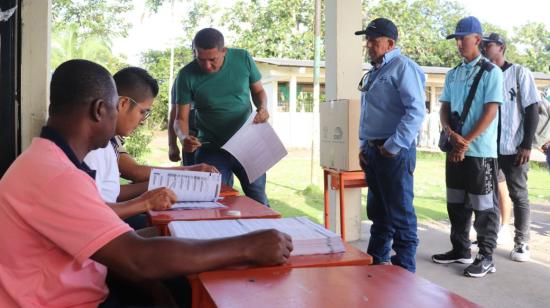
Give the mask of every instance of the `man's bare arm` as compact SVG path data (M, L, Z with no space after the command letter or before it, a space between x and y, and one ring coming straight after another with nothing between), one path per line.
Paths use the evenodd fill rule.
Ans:
M122 234L101 248L93 255L92 259L106 266L110 269L137 280L166 278L202 272L240 264L275 265L287 262L293 247L289 236L274 230L262 230L241 236L216 240L201 241L166 237L144 238L132 231Z
M253 102L257 109L257 114L254 119L254 123L263 123L267 121L269 117L269 114L267 110L267 96L260 80L250 86L250 89Z

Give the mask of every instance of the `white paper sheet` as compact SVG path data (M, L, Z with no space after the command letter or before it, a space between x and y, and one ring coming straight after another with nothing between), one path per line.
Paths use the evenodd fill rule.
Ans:
M287 151L279 138L269 123L254 124L253 122L256 112L253 112L245 123L226 143L222 148L232 154L241 164L244 168L250 183L255 181L265 173L285 156L287 155Z
M182 221L174 221L169 223L168 227L172 236L177 237L195 239L217 239L240 235L258 230L269 229L276 229L289 235L292 237L294 249L290 255L302 255L319 254L336 253L345 251L345 247L341 238L333 232L311 221L305 217L296 217L294 218L266 219L246 219L224 220Z
M209 201L213 202L218 200L221 187L221 174L216 173L163 169L152 169L150 176L148 189L151 190L160 187L166 187L173 190L177 197L177 201Z
M217 202L205 201L193 202L195 201L187 201L183 202L178 202L172 205L171 209L211 209L222 208L226 208L226 206Z

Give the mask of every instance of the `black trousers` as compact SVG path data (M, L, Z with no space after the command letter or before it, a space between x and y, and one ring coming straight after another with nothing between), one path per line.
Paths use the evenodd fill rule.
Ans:
M496 247L497 233L500 225L499 218L500 214L498 205L497 158L466 157L463 161L454 163L447 160L446 165L447 209L451 225L451 233L450 238L454 251L462 255L470 255L470 246L469 233L471 226L471 218L474 213L474 227L477 233L479 253L490 257Z

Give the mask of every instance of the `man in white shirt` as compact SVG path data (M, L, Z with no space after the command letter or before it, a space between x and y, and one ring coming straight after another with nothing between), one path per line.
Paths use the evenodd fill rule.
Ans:
M522 262L531 259L528 244L529 239L530 209L527 184L528 161L530 156L533 139L539 118L538 113L540 98L531 72L527 68L506 61L505 57L506 45L504 38L497 33L491 33L488 37L484 37L483 51L491 61L502 69L504 80L504 103L500 106L498 153L498 161L499 169L504 173L510 196L513 203L515 234L514 240L515 245L510 255L511 260Z
M112 138L106 147L92 151L83 159L91 169L96 170L96 185L104 201L109 204L116 213L135 229L147 227L147 219L142 213L152 210L166 210L176 201L175 195L168 188L163 188L147 191L149 174L152 167L138 164L131 165L125 164L126 168L134 169L136 175L133 179L135 183L131 184L119 185L120 173L119 166L123 157L133 160L124 148L120 137L128 136L149 117L154 100L158 93L158 83L146 70L136 67L128 67L119 71L113 77L118 91L118 112L115 132L118 136ZM218 171L211 166L203 164L199 165L178 168L200 171Z

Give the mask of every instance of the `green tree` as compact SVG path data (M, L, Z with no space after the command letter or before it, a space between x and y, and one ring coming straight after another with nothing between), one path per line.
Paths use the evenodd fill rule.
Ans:
M456 24L460 18L467 16L462 6L453 1L441 0L416 0L412 1L404 0L395 1L391 0L364 0L363 4L366 19L365 24L371 20L380 17L384 17L394 21L399 31L398 46L402 48L403 53L415 60L418 64L428 66L454 66L460 59L456 49L454 40L445 40L446 36L454 31Z
M52 20L54 33L60 27L62 28L69 25L76 25L80 35L95 35L99 37L110 38L121 36L126 36L129 24L125 19L123 14L129 11L134 7L131 5L132 0L120 0L116 1L102 0L52 0Z
M58 27L56 31L52 33L51 54L50 63L52 68L55 68L63 62L72 59L87 59L102 64L113 73L124 66L124 59L112 56L111 43L109 39L102 38L96 35L91 35L81 36L75 24L70 24L65 27Z
M125 20L123 14L132 9L131 0L110 1L106 0L52 0L52 46L51 67L54 68L66 60L78 58L94 61L104 66L113 73L125 65L125 59L112 55L112 40L117 37L126 36L129 25Z
M313 32L314 12L314 2L310 0L279 0L257 1L238 0L222 17L222 24L235 33L236 37L233 46L247 49L254 57L269 57L303 59L313 59L314 53L314 36ZM324 51L321 47L321 58L324 58Z
M514 28L515 33L514 40L520 47L519 58L518 56L517 62L526 66L533 71L537 71L550 73L550 32L543 23L530 22L518 27Z
M170 50L167 49L162 51L150 50L141 55L141 63L143 63L143 67L149 71L151 75L157 79L159 83L159 94L156 99L150 119L147 122L151 128L160 129L167 129L168 105L168 90L173 86L169 84ZM179 47L174 50L176 55L174 56L176 71L192 60L192 53L190 47Z

